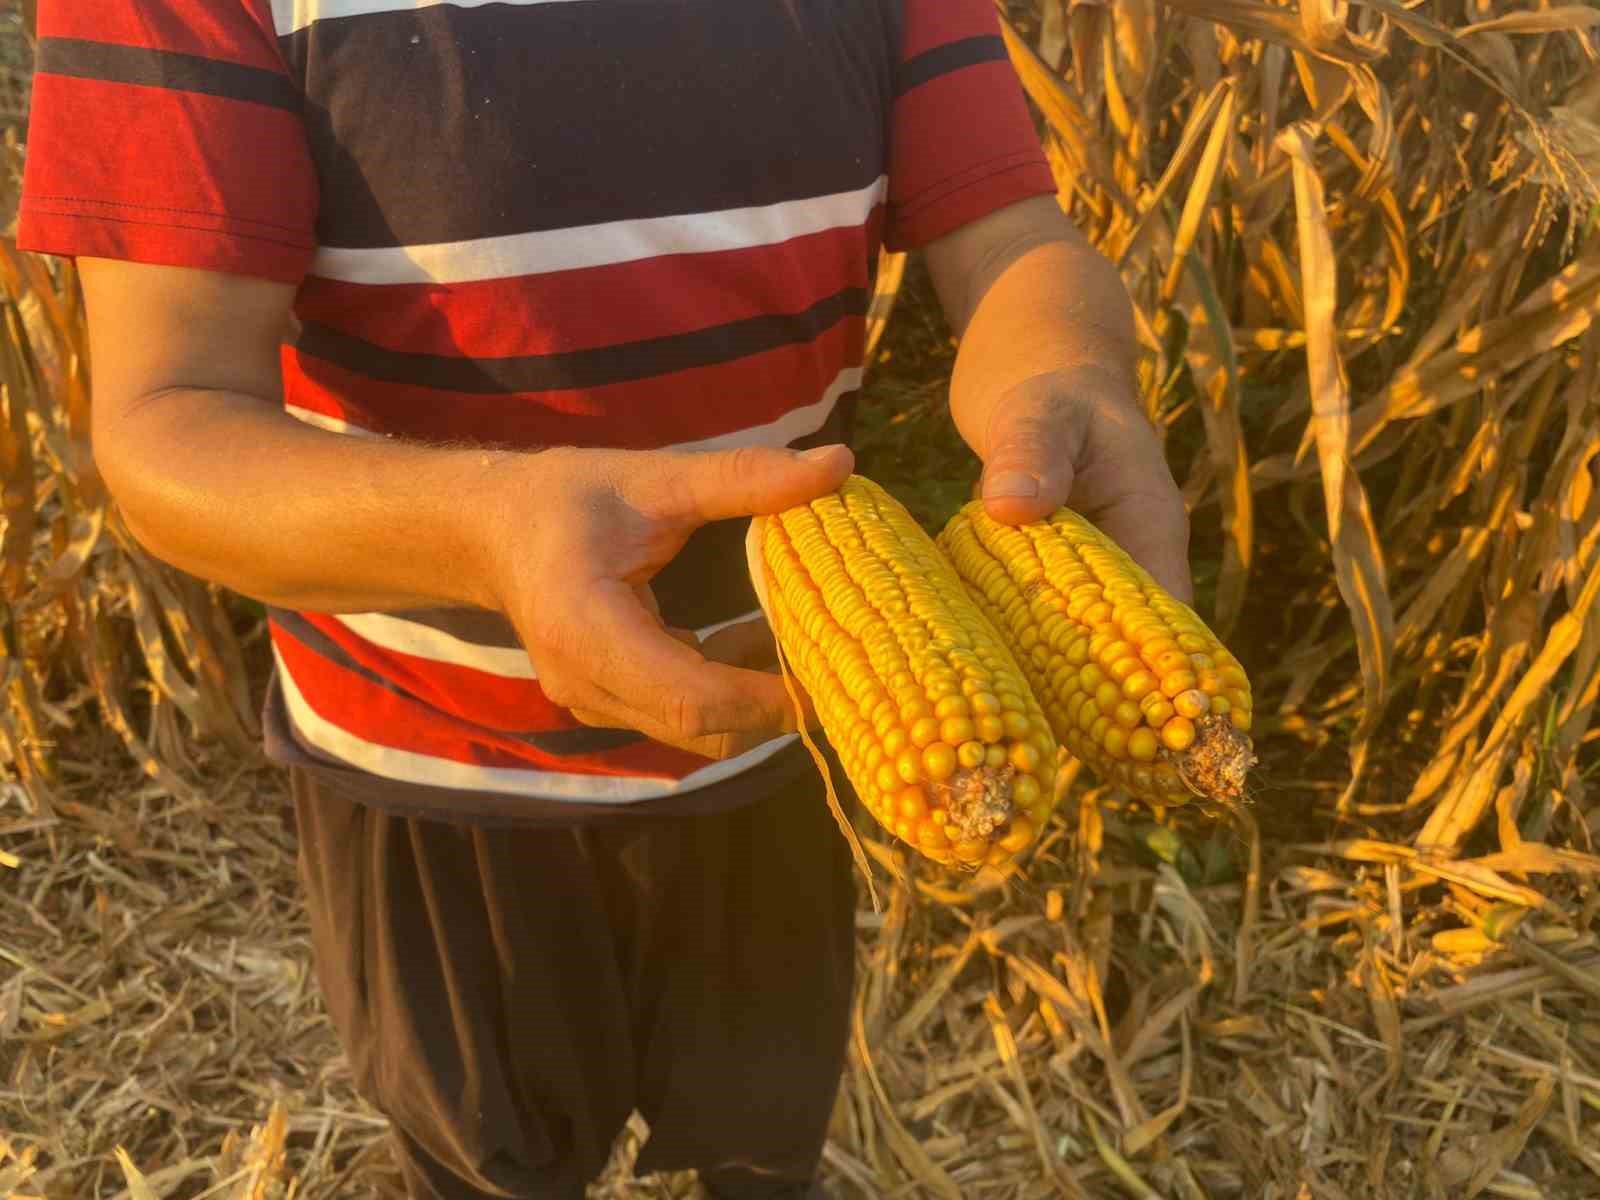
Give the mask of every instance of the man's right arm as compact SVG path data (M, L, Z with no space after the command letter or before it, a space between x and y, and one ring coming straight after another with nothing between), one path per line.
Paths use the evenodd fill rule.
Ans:
M280 607L359 612L450 603L503 611L517 628L547 695L593 722L619 725L715 757L727 757L794 725L783 684L771 675L713 663L668 634L639 600L639 593L700 523L787 508L838 487L853 465L842 446L808 454L757 448L705 454L558 449L535 453L426 445L330 433L301 423L282 411L279 354L294 292L290 286L241 275L82 258L94 377L93 437L96 461L132 532L153 554L190 572Z
M371 611L440 603L497 608L480 530L498 516L490 510L507 502L508 483L529 457L467 448L444 449L329 433L293 419L282 410L279 344L288 326L293 287L251 277L106 260L79 260L88 308L94 383L93 440L97 464L135 537L157 556L199 576L281 607L326 611Z

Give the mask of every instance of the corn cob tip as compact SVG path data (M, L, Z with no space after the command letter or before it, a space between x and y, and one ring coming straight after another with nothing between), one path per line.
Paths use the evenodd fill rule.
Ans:
M1182 782L1200 798L1214 802L1239 802L1244 799L1246 777L1257 760L1253 752L1251 739L1237 729L1227 716L1206 715L1195 722L1196 736L1192 746L1178 754L1163 749L1163 755L1170 755Z
M949 826L964 839L988 837L1008 821L1014 812L1012 780L1016 769L1007 764L997 769L985 767L958 770L947 782L936 786L940 794L936 798L949 818Z

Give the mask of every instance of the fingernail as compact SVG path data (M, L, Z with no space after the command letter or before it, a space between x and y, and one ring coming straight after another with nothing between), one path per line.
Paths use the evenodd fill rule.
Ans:
M840 444L829 444L811 448L802 453L802 457L812 462L823 462L834 456L844 447Z
M1037 496L1039 489L1039 482L1037 478L1023 471L1005 470L983 478L983 498L1031 498Z

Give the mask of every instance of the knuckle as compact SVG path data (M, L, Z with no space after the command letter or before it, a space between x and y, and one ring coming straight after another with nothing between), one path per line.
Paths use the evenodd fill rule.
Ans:
M662 451L654 453L648 462L622 485L621 491L634 511L651 521L675 521L696 509L700 479L703 475L705 460L711 456L704 452Z
M544 695L551 703L563 708L571 708L579 704L581 700L580 691L564 673L553 675L540 675L539 682Z
M562 626L543 605L535 605L519 624L518 634L526 649L533 655L545 655L560 650L562 639Z
M730 484L736 484L743 480L763 474L766 456L761 448L750 446L742 446L726 451L721 464L724 479Z
M694 700L686 696L681 696L676 699L671 725L674 735L684 740L696 740L707 737L711 731L706 713Z
M1046 414L1034 410L1012 415L1006 422L1000 434L1001 439L996 449L1017 454L1024 454L1037 450L1048 441L1051 424Z
M737 735L725 734L715 738L711 747L711 756L719 761L735 757L751 748L748 738L743 738Z

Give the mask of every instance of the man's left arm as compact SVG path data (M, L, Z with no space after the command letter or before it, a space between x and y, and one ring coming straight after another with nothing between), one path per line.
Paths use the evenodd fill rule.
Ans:
M998 209L927 244L926 261L949 323L961 342L951 383L951 409L957 428L983 462L982 496L992 517L1010 524L1036 520L1066 503L1093 521L1174 594L1187 601L1192 593L1187 556L1187 511L1166 462L1160 440L1139 405L1134 365L1136 348L1130 300L1115 267L1090 245L1050 196L1040 196Z

